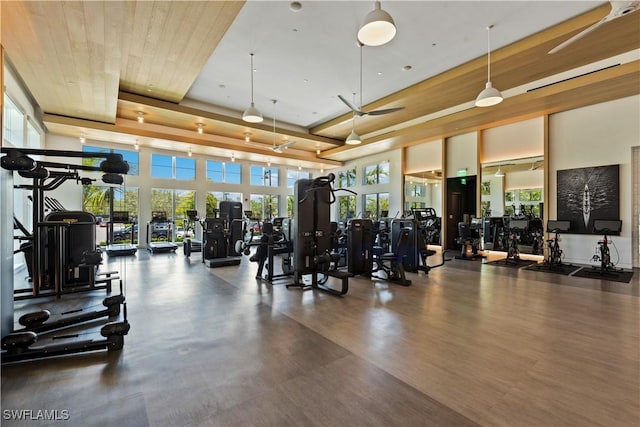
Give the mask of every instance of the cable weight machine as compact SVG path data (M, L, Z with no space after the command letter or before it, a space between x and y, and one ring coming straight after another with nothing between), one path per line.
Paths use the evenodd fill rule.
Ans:
M294 186L294 212L292 224L293 246L293 283L285 286L290 287L310 288L316 289L338 296L346 294L348 290L348 280L353 274L336 269L337 264L340 260L340 254L332 253L331 234L330 205L336 201L332 185L335 179L335 175L331 173L314 179L299 179ZM340 289L335 289L327 285L330 277L337 278L340 282Z

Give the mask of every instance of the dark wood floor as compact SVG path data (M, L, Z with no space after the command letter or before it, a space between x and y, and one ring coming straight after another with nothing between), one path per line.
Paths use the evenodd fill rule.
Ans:
M254 279L256 267L245 258L240 266L209 269L199 262L199 253L190 262L179 253L150 255L141 250L135 257L108 259L105 268L125 270L130 333L121 352L88 354L2 366L2 425L153 426L314 426L424 426L493 425L516 426L636 426L640 424L640 326L638 270L629 284L483 265L480 261L452 261L428 274L408 274L414 285L405 287L362 278L351 279L349 294L341 298L318 292L268 285ZM56 422L7 420L6 409L67 410L70 419ZM102 301L103 293L64 296L58 308ZM37 306L34 300L16 303L19 312Z

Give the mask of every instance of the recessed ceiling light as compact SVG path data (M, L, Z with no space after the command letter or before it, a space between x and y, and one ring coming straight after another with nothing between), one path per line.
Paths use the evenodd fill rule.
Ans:
M309 80L305 78L304 80L303 78L303 82L305 83L308 83L309 81Z
M301 3L297 1L294 1L290 3L290 10L295 12L299 11L302 7L302 5Z
M408 71L412 69L412 66L410 65L406 65L402 68L404 71Z

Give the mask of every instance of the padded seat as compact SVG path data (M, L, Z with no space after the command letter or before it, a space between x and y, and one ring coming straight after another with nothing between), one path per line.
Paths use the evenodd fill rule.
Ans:
M394 252L383 253L379 255L376 254L376 248L374 246L373 259L377 266L378 267L371 272L382 270L386 273L386 280L406 286L410 285L411 281L406 279L404 267L404 259L407 255L409 249L411 228L406 227L401 229L399 237Z

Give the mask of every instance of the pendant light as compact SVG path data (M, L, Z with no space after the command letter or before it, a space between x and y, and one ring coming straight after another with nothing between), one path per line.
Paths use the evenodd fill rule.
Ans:
M251 62L251 103L249 107L245 110L242 117L243 121L254 123L259 123L263 121L262 115L259 111L255 106L254 100L253 79L253 75L254 71L253 66L253 53L250 54Z
M358 40L363 44L369 46L378 46L386 44L394 38L396 34L396 26L391 16L385 11L381 9L380 1L375 1L374 10L367 15L363 24L360 28L357 34Z
M491 59L490 55L491 51L490 42L490 31L493 25L487 26L488 54L488 68L487 77L488 75L486 86L484 90L480 92L480 93L476 99L475 104L478 107L484 107L493 106L498 104L504 100L499 90L493 87L490 78L490 71Z
M360 137L355 131L355 127L356 113L354 112L352 120L352 131L348 137L346 138L345 143L348 145L358 145L362 142ZM355 103L355 92L353 95L354 101L354 105Z
M495 177L504 177L505 175L505 173L501 170L501 166L499 165L497 170L495 174Z

